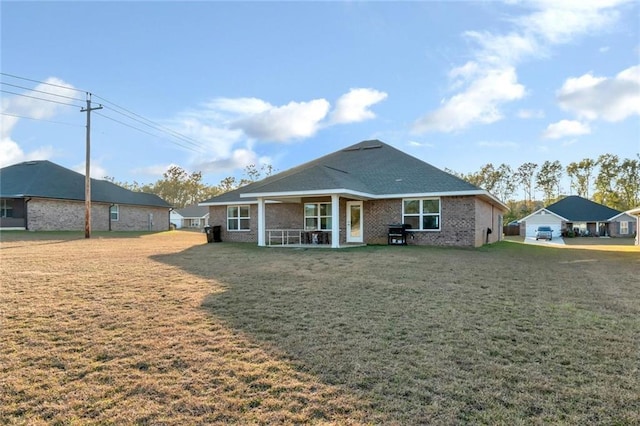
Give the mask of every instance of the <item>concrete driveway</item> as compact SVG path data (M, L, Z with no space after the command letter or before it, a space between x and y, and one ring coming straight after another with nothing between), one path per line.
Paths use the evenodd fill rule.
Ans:
M536 240L535 237L525 237L524 242L526 244L553 246L565 245L565 243L562 237L555 237L551 240L542 239L540 240Z

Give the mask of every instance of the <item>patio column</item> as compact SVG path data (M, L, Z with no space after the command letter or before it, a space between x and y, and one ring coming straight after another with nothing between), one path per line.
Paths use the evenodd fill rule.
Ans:
M332 210L332 248L339 248L340 237L339 226L340 222L339 205L339 201L340 197L336 194L331 195L332 204L331 202Z
M265 202L263 198L260 197L257 199L258 203L258 246L265 246Z

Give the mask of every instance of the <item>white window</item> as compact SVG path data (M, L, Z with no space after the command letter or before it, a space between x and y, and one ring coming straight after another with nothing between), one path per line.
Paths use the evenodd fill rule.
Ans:
M331 230L332 226L331 210L332 211L331 203L305 203L304 208L304 226L305 230Z
M423 199L405 199L403 202L403 223L410 225L413 230L422 230L435 231L440 230L441 222L441 204L439 198L427 198Z
M12 202L5 199L0 201L0 217L7 218L13 217L13 209Z
M620 234L623 235L628 235L629 233L629 222L627 221L621 221L620 224Z
M119 219L119 205L115 204L115 205L110 206L110 217L111 221L118 221Z
M243 206L227 206L227 229L232 231L245 230L250 230L250 208L247 204Z

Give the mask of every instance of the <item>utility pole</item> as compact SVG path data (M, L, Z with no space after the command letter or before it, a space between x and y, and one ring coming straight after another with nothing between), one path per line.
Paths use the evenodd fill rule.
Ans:
M85 238L88 239L91 235L91 190L90 167L90 120L91 118L90 113L94 110L103 109L102 105L95 107L91 107L91 93L87 92L87 100L86 98L87 107L81 109L81 112L86 112L86 146L85 191Z

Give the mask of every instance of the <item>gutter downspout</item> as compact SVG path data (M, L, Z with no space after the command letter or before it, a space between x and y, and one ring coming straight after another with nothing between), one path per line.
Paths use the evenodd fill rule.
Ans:
M170 215L171 213L174 209L174 207L170 207L169 209L168 220L168 230L172 230L171 227L171 217Z
M28 221L28 208L27 203L32 200L32 196L24 200L25 219L25 230L27 231L29 230Z

